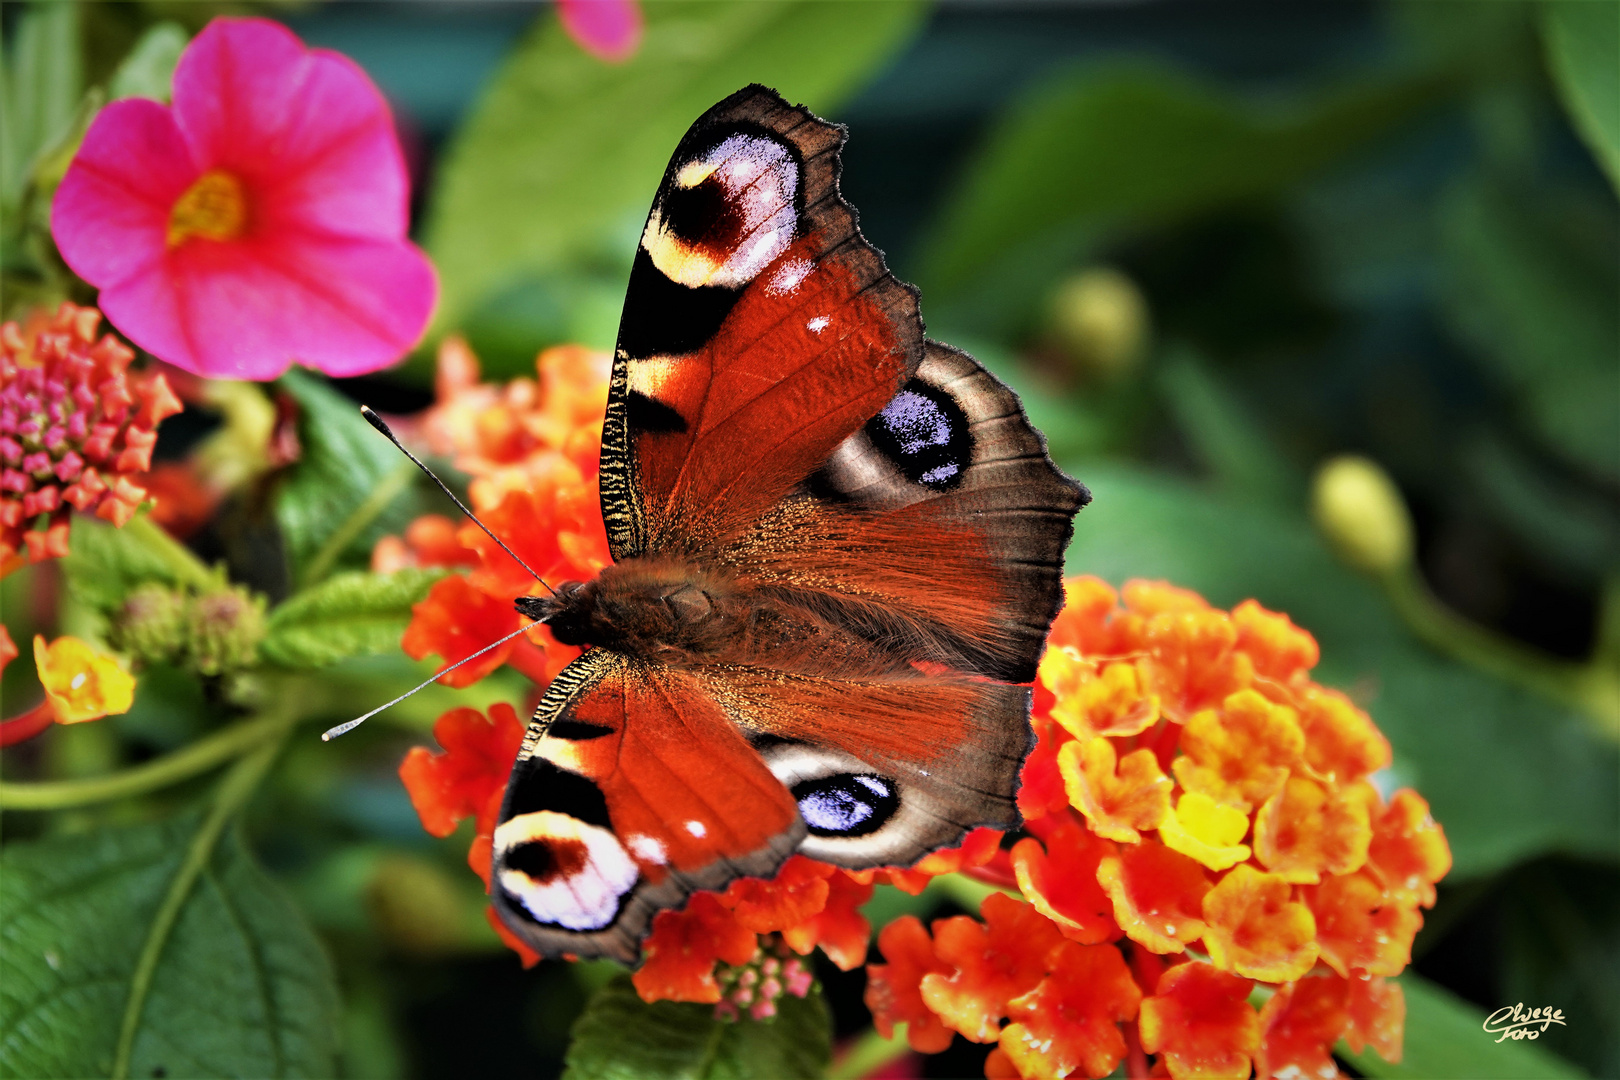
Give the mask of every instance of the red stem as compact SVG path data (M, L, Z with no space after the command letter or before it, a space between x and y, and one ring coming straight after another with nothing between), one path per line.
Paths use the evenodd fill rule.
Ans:
M6 746L31 738L47 729L55 722L56 716L48 697L32 709L16 717L0 722L0 747Z
M1152 1074L1146 1055L1141 1046L1138 1031L1138 1023L1134 1020L1124 1022L1122 1032L1127 1046L1126 1067L1126 1076L1131 1080L1147 1080Z

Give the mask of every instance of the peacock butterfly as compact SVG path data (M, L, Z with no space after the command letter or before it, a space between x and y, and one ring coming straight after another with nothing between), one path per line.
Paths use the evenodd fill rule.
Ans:
M543 955L608 956L634 964L654 913L741 876L769 876L795 851L842 867L906 866L980 825L1015 828L1019 768L1032 746L1029 685L1061 599L1061 563L1075 514L1090 494L1054 467L1014 394L966 354L924 337L916 290L892 277L837 189L844 131L755 84L711 107L681 139L660 184L634 257L612 370L600 463L601 505L615 562L594 578L517 604L563 642L591 646L550 684L528 727L494 832L492 903L510 929Z

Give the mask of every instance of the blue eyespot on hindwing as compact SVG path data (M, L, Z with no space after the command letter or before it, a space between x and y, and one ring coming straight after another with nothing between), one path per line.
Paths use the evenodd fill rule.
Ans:
M860 836L872 833L883 826L899 807L900 799L897 787L892 781L876 775L841 773L806 781L793 786L791 790L810 833L817 836Z
M919 379L912 379L881 412L868 421L864 429L873 444L910 481L935 490L944 490L957 485L972 461L972 439L966 414L950 394Z

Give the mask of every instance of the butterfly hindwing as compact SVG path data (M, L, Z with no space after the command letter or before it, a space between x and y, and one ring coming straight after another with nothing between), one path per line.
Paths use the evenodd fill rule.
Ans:
M540 703L512 773L494 836L491 897L509 927L543 955L606 955L633 964L654 912L678 905L695 889L720 887L739 875L770 875L797 845L806 830L791 796L694 676L593 648L557 676Z

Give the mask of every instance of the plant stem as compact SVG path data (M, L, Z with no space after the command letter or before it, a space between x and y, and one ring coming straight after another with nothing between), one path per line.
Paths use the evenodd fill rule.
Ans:
M314 554L300 578L300 588L308 588L324 579L343 552L388 506L394 499L410 485L416 474L416 467L407 459L381 479L364 501L343 521Z
M130 990L123 1014L111 1075L114 1080L125 1080L129 1075L133 1046L146 999L167 939L196 881L211 858L215 846L228 820L249 798L273 762L283 741L278 738L239 761L224 778L217 789L210 809L188 847L183 860L153 920L131 979Z
M1469 665L1574 708L1594 720L1593 729L1609 741L1620 742L1620 671L1599 657L1592 662L1580 663L1556 659L1524 646L1455 614L1435 597L1411 566L1404 567L1382 578L1387 595L1407 626L1425 643Z
M149 513L142 512L130 519L122 528L137 538L148 551L159 556L181 583L203 590L213 587L217 581L209 569L186 548L151 520Z
M905 1036L898 1033L886 1038L873 1029L868 1029L849 1044L846 1050L839 1055L826 1074L828 1080L857 1080L909 1053L910 1049Z
M296 716L289 710L241 722L210 735L166 756L133 768L105 776L76 780L24 784L0 783L0 809L51 810L82 806L156 790L210 770L290 727Z

